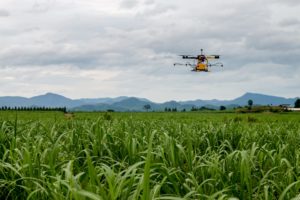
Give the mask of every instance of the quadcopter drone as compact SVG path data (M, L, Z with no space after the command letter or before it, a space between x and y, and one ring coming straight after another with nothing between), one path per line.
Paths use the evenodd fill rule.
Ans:
M211 63L208 61L218 59L221 57L218 55L204 55L203 53L203 49L201 49L201 54L196 56L186 55L179 55L182 56L182 59L192 59L194 60L194 64L188 63L190 62L184 63L174 63L174 66L179 65L183 65L192 67L192 70L190 71L199 72L209 72L208 67L217 66L223 67L223 64L220 62L215 63Z

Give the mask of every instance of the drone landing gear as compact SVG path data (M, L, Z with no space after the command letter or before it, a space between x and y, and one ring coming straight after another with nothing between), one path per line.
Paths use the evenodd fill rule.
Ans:
M207 69L197 69L195 68L190 71L197 72L211 72Z

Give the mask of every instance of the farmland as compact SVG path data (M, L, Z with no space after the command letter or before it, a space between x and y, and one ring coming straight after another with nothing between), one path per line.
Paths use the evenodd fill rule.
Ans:
M29 112L1 111L0 119L0 199L106 199L222 199L290 199L297 198L300 192L300 115L296 113L271 114L199 113L150 113L76 113L72 116L67 116L59 112Z

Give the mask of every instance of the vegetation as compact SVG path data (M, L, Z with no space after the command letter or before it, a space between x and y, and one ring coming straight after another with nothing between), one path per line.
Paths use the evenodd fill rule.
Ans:
M253 105L253 100L249 99L248 102L249 110L251 110Z
M144 104L144 108L148 113L148 109L149 111L151 109L151 105L150 104L146 104L145 106Z
M191 111L215 111L215 109L206 107L204 106L199 107L201 108L193 107L192 107Z
M176 107L174 108L167 108L167 107L163 110L166 112L177 112L177 108ZM185 109L184 110L185 112Z
M222 111L226 110L226 107L224 106L220 106L220 111Z
M57 111L66 112L67 110L67 108L65 107L44 107L46 106L40 107L33 106L31 107L25 107L27 106L18 107L2 106L1 108L0 106L0 111L12 110L19 111Z
M293 199L299 195L300 185L300 115L296 113L271 114L199 113L195 112L159 113L75 113L70 119L60 112L29 112L1 111L0 119L0 199L104 199L227 199L231 198L248 199Z
M285 111L284 108L280 107L268 106L254 106L256 107L251 107L251 109L248 108L250 107L243 107L235 109L236 112L239 113L254 113L271 112L281 112Z
M296 108L300 108L300 99L297 99L295 102L294 108L295 107Z
M270 112L275 113L284 112L288 112L288 109L286 107L280 106L253 106L253 108L252 106L250 110L249 107L243 107L237 108L236 107L235 112L240 113L257 113Z

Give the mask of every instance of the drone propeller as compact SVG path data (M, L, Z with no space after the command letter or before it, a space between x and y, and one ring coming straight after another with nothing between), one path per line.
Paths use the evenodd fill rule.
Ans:
M178 55L183 57L181 58L183 59L197 59L197 57L190 55Z
M220 57L220 55L209 55L205 57L208 59L219 59Z

